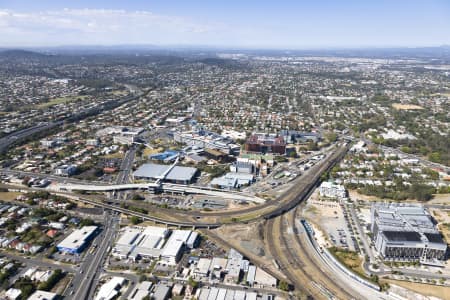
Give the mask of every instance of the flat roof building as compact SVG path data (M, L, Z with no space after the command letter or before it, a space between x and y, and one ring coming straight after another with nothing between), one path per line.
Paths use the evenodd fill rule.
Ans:
M29 296L27 300L52 300L57 299L57 294L50 292L40 290L36 290L30 297Z
M112 277L111 279L102 285L96 295L95 300L110 300L116 298L119 293L120 289L126 281L125 278L121 277Z
M245 147L245 151L249 152L262 153L270 153L282 155L286 155L286 143L283 137L274 135L274 134L255 133L246 140Z
M160 283L156 285L155 289L151 298L155 300L164 300L169 299L172 287L165 284Z
M162 246L164 244L165 240L169 233L168 229L163 227L149 226L145 227L136 226L132 227L126 227L122 229L121 234L114 246L112 251L112 255L121 259L129 258L133 260L136 260L141 257L152 258L159 258Z
M56 246L59 251L74 254L78 254L82 252L86 246L88 242L92 239L96 232L98 228L97 226L85 226L80 229L74 231Z
M422 205L408 204L399 204L373 203L371 209L371 229L376 249L384 259L416 261L427 264L446 259L447 251L447 244L443 241L442 236L436 227L432 217Z
M174 230L169 238L166 243L164 248L162 250L161 255L161 259L167 263L167 264L174 265L178 262L185 247L188 247L188 242L192 234L197 234L192 231L188 230Z
M142 164L133 174L134 178L138 180L156 180L161 179L165 174L164 180L169 182L181 184L188 184L192 182L198 172L197 168L187 167L175 166L169 171L170 165L146 164Z

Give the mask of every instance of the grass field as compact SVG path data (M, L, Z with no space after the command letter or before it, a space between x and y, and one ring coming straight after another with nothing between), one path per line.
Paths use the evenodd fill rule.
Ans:
M70 96L54 98L52 99L48 102L42 103L37 105L37 108L46 108L54 105L66 103L70 102L75 101L78 99L80 99L84 100L87 96L83 95L81 96Z
M17 196L21 195L23 193L17 192L0 192L0 200L7 201L15 200Z
M332 247L328 249L330 252L332 254L343 264L352 271L362 277L367 278L367 277L362 267L362 258L356 252L338 248L336 247Z
M160 147L155 149L151 149L147 147L143 150L143 156L147 157L148 156L153 154L158 153L163 151L163 148Z
M119 158L123 158L124 154L125 153L120 152L116 152L111 154L105 155L104 154L103 158L108 159Z
M394 109L401 110L421 110L424 108L422 107L417 105L409 104L393 103L392 106Z

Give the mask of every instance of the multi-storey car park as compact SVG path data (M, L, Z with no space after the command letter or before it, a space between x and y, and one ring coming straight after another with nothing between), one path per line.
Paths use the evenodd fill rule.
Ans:
M374 203L371 208L371 228L376 249L384 259L408 261L419 261L425 264L432 264L445 259L447 251L447 244L444 242L440 233L436 227L433 219L426 209L422 205L412 204Z

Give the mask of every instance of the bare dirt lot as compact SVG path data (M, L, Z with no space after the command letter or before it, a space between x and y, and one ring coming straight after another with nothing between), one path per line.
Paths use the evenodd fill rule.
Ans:
M218 234L222 237L227 237L227 240L232 241L239 243L241 247L245 248L246 250L255 254L259 256L264 256L265 254L263 240L264 230L263 226L261 222L246 224L239 224L227 226L223 226L219 228L214 230Z
M344 216L344 212L340 204L336 201L318 200L317 190L310 198L305 208L305 212L308 219L322 230L328 238L332 245L339 247L347 248L352 251L355 251L351 238L349 228Z

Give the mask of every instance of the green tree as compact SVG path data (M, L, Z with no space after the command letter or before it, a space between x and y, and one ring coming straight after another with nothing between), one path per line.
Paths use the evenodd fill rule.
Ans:
M191 287L195 289L199 286L199 282L194 280L192 277L189 277L188 279L188 283Z
M287 282L282 280L282 281L279 282L278 287L280 290L285 291L289 291L290 287L289 289L289 284Z
M141 223L141 219L139 217L135 216L131 216L130 221L133 225L137 225L137 224Z

